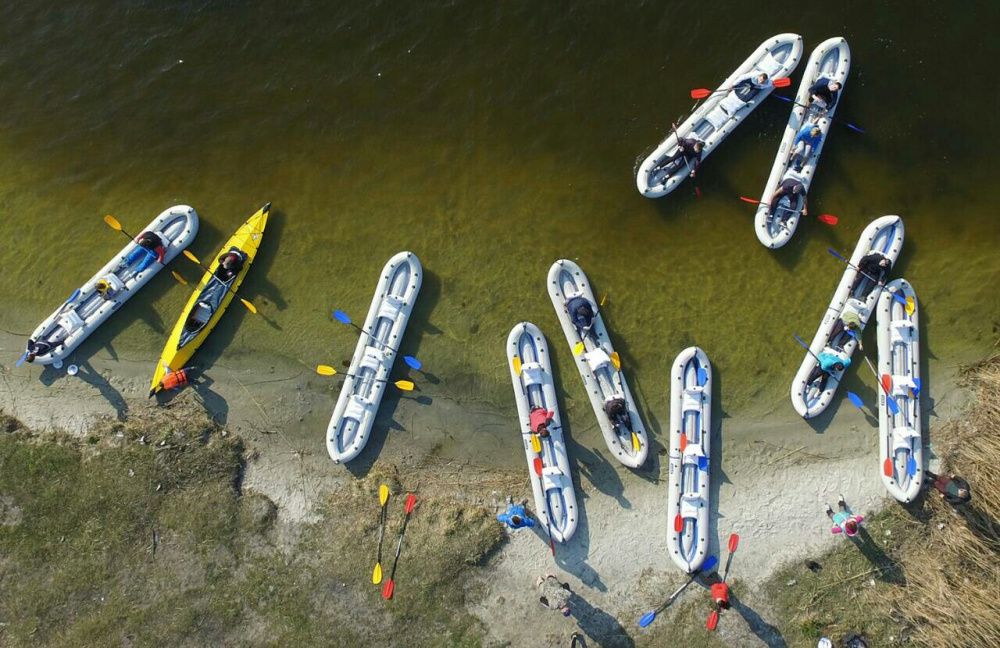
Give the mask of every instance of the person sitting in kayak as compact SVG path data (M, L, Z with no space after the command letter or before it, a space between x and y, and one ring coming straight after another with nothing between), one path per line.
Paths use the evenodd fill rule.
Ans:
M119 265L119 269L130 266L137 261L140 263L134 272L139 273L143 271L154 262L158 262L162 264L164 261L166 250L161 239L156 233L149 231L145 231L134 240L138 246L129 253L123 262Z
M235 250L231 250L218 258L219 264L215 272L215 276L224 282L228 282L234 278L241 270L244 264L245 256L240 252Z
M604 406L604 410L611 422L615 427L622 426L631 433L632 429L631 422L626 402L623 398L615 397L608 400Z
M588 334L593 326L595 314L592 306L590 302L586 297L578 296L569 300L567 304L567 310L573 323L581 332L584 336Z
M554 412L545 409L540 407L533 407L529 414L529 426L531 431L543 438L549 436L548 424L554 416Z
M739 78L733 85L733 92L738 99L745 103L753 99L759 91L770 87L774 84L769 80L767 73L748 73Z
M102 278L95 282L95 291L105 300L109 300L114 299L119 292L115 290L110 281Z
M847 342L853 338L857 340L858 348L864 350L860 339L861 327L861 322L860 313L849 305L844 308L840 316L834 324L831 330L828 343L831 347L843 349Z
M778 186L769 203L768 218L773 218L780 202L783 197L788 196L793 205L795 197L802 196L802 208L801 212L803 216L808 216L806 188L800 179L793 177L786 177ZM789 213L779 218L779 220L786 220L790 215L792 210L781 210Z
M810 107L814 106L820 110L825 112L830 110L834 107L839 96L839 92L842 87L841 83L834 81L824 77L818 80L808 91L810 95L809 102Z
M27 353L25 358L28 363L32 363L38 355L45 355L51 352L57 346L41 340L37 341L29 339L27 343Z
M892 266L891 260L883 254L876 251L868 254L861 259L858 264L858 271L848 294L854 295L855 291L867 280L871 280L871 284L863 294L856 298L864 300L876 286L884 285L884 281Z
M512 498L508 497L507 501L508 505L506 512L496 515L497 520L505 525L512 530L516 530L522 528L530 528L535 526L535 522L527 514L523 502L518 504L513 503Z
M941 497L952 506L956 506L968 503L972 496L970 487L967 481L960 477L954 474L941 476L929 471L925 471L924 481L938 490Z
M844 533L847 537L853 537L857 535L864 517L859 515L854 515L846 503L844 496L840 495L838 501L838 512L835 513L832 508L827 503L826 508L826 513L835 524L831 529L831 533L836 534Z
M689 177L694 177L700 164L704 147L704 142L696 138L677 138L678 150L660 162L652 170L653 174L665 169L668 177L685 165L690 165ZM673 128L676 134L676 127L674 123Z
M851 359L843 350L834 348L827 346L817 357L817 365L810 374L805 384L810 385L819 379L818 390L823 391L830 375L836 371L842 372L851 365Z
M819 145L822 138L822 131L817 125L808 125L799 131L793 143L793 147L790 162L796 172L800 172L806 162Z

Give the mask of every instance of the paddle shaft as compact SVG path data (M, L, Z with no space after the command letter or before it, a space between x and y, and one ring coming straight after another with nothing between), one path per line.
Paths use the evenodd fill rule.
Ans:
M821 116L828 119L833 122L841 124L859 133L863 134L866 132L862 128L854 124L845 121L836 117L829 117L825 114ZM775 93L771 93L776 97L782 100L807 109L807 111L810 106L802 104L789 97ZM823 112L828 112L825 108Z
M381 563L381 557L383 542L386 518L387 507L384 503L381 508L380 521L379 536L377 548L377 563Z
M390 572L389 581L391 583L394 579L394 575L398 564L398 560L401 552L401 547L410 516L408 512L404 518L404 523L397 544L397 548L395 552L394 561Z
M661 612L671 605L675 599L693 583L696 578L700 575L702 571L701 569L696 569L691 575L689 579L670 595L662 605L656 609L655 613Z

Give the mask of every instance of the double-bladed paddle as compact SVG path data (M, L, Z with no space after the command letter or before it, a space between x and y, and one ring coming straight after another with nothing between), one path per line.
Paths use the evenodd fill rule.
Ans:
M729 92L737 86L729 86L731 87L721 88L714 91L707 88L698 88L690 90L690 97L697 100L704 99L716 93ZM783 78L777 78L772 81L773 88L782 88L790 86L791 82L791 78L785 77Z
M344 324L351 326L363 334L369 337L373 342L386 348L392 350L392 349L376 338L370 333L354 323L346 312L339 309L332 311L332 316L338 321ZM418 371L422 369L422 362L414 356L406 355L403 358L404 362L411 368Z
M357 375L345 373L341 373L329 365L318 365L316 368L316 373L325 376L342 375L347 377L351 377L357 379L361 379ZM414 391L415 385L412 381L406 380L398 380L391 383L402 391ZM389 382L389 379L375 379L374 382Z
M380 504L380 517L379 534L377 548L377 559L373 570L372 579L372 583L377 585L381 583L382 579L382 574L381 557L387 509L387 504L389 497L389 489L387 485L381 484L378 492Z
M385 584L382 591L382 597L386 600L390 600L393 596L395 588L395 584L394 577L400 554L403 540L411 513L413 510L417 499L413 493L409 493L405 499L404 508L404 521L398 541L395 556L388 581Z
M718 558L714 556L708 556L701 567L693 571L688 580L670 595L662 605L642 616L638 622L639 626L644 628L649 626L655 619L657 614L661 612L671 605L682 592L703 572L712 570L718 563Z

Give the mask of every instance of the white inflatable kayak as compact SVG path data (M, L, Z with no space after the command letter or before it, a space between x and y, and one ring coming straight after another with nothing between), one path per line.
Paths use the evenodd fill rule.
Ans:
M921 436L921 418L919 394L921 390L918 316L916 296L912 286L904 279L896 279L886 285L878 301L877 327L879 380L888 385L888 390L898 407L898 413L894 415L887 405L885 392L880 388L879 417L881 454L880 469L883 481L889 493L901 502L910 502L918 496L923 480L923 446ZM894 292L905 299L907 306L892 297ZM907 314L908 304L913 304L912 313Z
M796 198L796 204L790 204L790 197L783 197L772 216L768 216L769 204L780 183L787 178L793 178L802 182L807 194L815 172L816 165L827 138L837 106L840 102L850 67L851 58L849 46L843 37L835 37L822 42L812 53L806 66L785 131L756 213L755 228L758 239L766 246L773 249L785 245L795 232L801 216L803 198ZM842 86L834 105L824 112L814 108L806 109L810 95L809 89L821 79L839 82ZM796 138L803 129L817 126L821 130L819 142L797 170L792 167L792 156Z
M145 254L138 254L127 264L126 259L141 247L133 240L82 286L58 309L37 327L30 337L29 344L43 343L49 350L45 353L37 353L33 363L46 365L61 360L67 356L167 264L191 243L198 231L199 221L195 209L186 205L177 205L163 211L139 233L152 232L158 235L164 249L163 262L147 262ZM107 283L108 289L103 296L97 289L98 282ZM138 270L145 262L146 268Z
M705 353L699 347L689 347L680 353L674 363L671 375L671 395L668 505L668 545L671 559L683 570L689 573L701 566L708 553L710 500L711 377L711 366Z
M796 411L803 417L808 419L818 415L828 407L839 384L843 371L834 371L829 377L823 390L819 390L815 383L808 384L808 379L817 365L817 356L823 352L829 341L831 331L845 309L850 308L858 314L862 331L875 307L882 288L875 286L862 301L856 298L871 288L872 280L866 279L851 293L851 289L858 271L853 267L846 266L843 276L791 386L791 398ZM904 232L902 219L895 215L879 217L865 228L849 262L856 267L860 260L871 252L880 252L894 264L902 247ZM851 339L843 345L843 353L850 357L858 343Z
M551 267L548 276L548 290L595 413L609 449L620 462L629 467L639 467L645 462L648 452L648 438L640 414L620 369L620 360L612 345L597 303L586 276L575 262L563 259L555 262ZM587 300L594 314L592 327L585 337L571 319L567 306L570 301L578 297ZM624 425L613 423L605 411L605 404L612 399L624 399L631 430Z
M366 319L344 383L327 430L326 441L328 453L335 463L347 462L358 456L368 441L380 403L422 281L422 268L418 258L411 252L405 251L392 256L383 269Z
M766 73L770 81L790 76L801 57L803 47L802 36L785 32L769 39L763 43L673 132L640 164L636 176L637 190L647 198L656 198L668 194L680 184L690 173L689 165L682 161L670 168L661 168L662 162L679 150L678 139L696 138L705 144L701 154L702 162L774 89L769 85L759 90L745 102L736 96L732 89L744 76Z
M577 529L578 511L554 384L546 338L534 324L523 322L514 326L509 335L506 349L520 422L520 431L528 464L536 511L540 520L553 540L566 543ZM552 413L552 418L547 427L549 435L543 438L533 434L530 425L530 413L536 406ZM537 441L539 452L534 451L533 443Z

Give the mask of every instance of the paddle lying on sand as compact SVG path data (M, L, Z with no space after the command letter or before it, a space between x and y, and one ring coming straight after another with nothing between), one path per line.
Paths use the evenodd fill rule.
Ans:
M831 226L836 226L840 219L837 216L830 214L820 214L815 217L820 221ZM739 196L741 201L757 205L761 204L761 201L745 196Z
M670 595L662 605L642 616L638 622L639 626L644 628L649 626L655 619L657 614L661 612L671 605L678 596L703 572L712 570L718 563L718 558L714 556L708 556L701 567L692 572L688 580Z
M866 132L864 129L854 124L838 118L832 118L833 122L841 124L860 134L865 134ZM804 108L808 108L808 106L795 101L790 97L788 97L775 93L771 96L773 96L784 101L789 102Z
M737 86L730 86L732 87L722 88L713 91L707 88L698 88L690 90L690 95L692 99L703 99L720 92L728 92ZM775 88L782 88L790 86L791 82L791 78L775 78L772 83Z
M355 324L346 312L339 309L332 311L332 316L338 321L344 324L351 326L363 334L372 339L375 343L387 348L391 349L362 328ZM403 357L405 363L413 369L418 371L422 369L422 362L413 356L407 355Z
M346 373L341 373L329 365L318 365L316 368L316 373L325 376L341 375L358 379L360 376ZM406 380L399 380L392 382L396 387L403 391L414 391L415 385L412 381ZM389 379L376 379L375 382L389 382Z
M884 283L878 281L873 277L863 271L849 260L832 248L828 248L828 252L836 258L842 261L855 270L867 278L879 285L884 285ZM895 291L889 291L893 299L904 306L908 315L912 315L915 309L915 304L912 299L907 299Z
M723 576L721 582L725 583L728 575L734 554L738 547L740 536L734 532L730 537L728 543L729 554ZM706 622L706 628L710 631L714 631L718 625L720 613L719 609L715 609L710 614Z
M405 499L404 508L404 521L398 541L393 564L390 573L389 579L385 584L382 591L382 596L386 601L393 597L395 586L394 577L400 554L402 543L410 517L416 502L416 498L413 493L409 493Z
M551 553L555 558L555 546L552 534L548 512L544 512ZM533 464L533 468L537 476L541 479L543 474L543 463L541 457L535 457ZM544 514L540 510L539 515Z
M377 557L372 576L372 583L377 585L381 583L382 577L381 555L386 521L387 505L389 497L389 489L387 485L381 484L378 492L380 504L380 515L379 534L377 548Z

